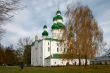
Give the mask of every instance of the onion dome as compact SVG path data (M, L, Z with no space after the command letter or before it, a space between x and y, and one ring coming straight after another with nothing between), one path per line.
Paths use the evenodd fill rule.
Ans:
M56 13L56 15L59 14L61 14L61 11L59 9Z
M65 26L63 24L63 17L61 15L61 11L58 10L56 13L56 15L53 19L54 22L53 23L52 28L51 26L52 30L59 29L65 29ZM56 22L55 23L55 21L56 21Z
M57 19L56 15L53 19L53 21L56 21Z
M57 24L59 27L59 29L65 29L65 26L61 23L57 23Z
M58 15L54 17L53 20L53 21L60 20L58 19L63 20L63 17L60 15Z
M48 36L48 32L47 31L43 31L42 36Z
M65 26L61 23L54 23L51 28L53 29L51 30L60 29L65 29Z
M43 29L47 29L47 27L48 26L44 25Z
M57 14L56 19L60 19L63 20L63 19L61 15L58 15Z
M55 21L59 19L63 20L63 17L61 15L61 11L59 9L56 13L56 15L53 19L53 21Z
M45 24L43 27L44 31L42 32L42 36L48 36L47 27Z
M57 23L54 23L51 28L53 29L51 30L55 29L59 29L59 25L58 27Z

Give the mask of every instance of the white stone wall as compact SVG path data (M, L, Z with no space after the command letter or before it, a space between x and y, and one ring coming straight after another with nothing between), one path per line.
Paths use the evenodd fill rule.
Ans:
M43 40L43 46L44 54L44 58L45 58L53 54L59 54L63 53L63 51L64 47L61 45L59 41L56 41L52 40L54 41L50 40ZM57 51L58 48L59 51Z
M50 41L48 40L43 40L43 45L44 57L45 58L49 56L50 56L50 49L51 51L50 45Z
M31 51L31 65L34 66L51 66L49 65L53 66L57 66L60 65L60 66L68 64L67 63L68 61L70 65L78 65L79 64L79 60L77 59L69 60L69 61L61 59L53 59L49 60L51 59L45 59L49 56L55 54L62 54L64 50L64 46L63 45L65 44L61 45L59 41L51 40L43 40L38 43L36 42L34 46L32 46ZM84 65L85 63L85 59L81 59L81 64ZM89 66L90 62L88 59L88 64ZM57 51L57 47L59 50L60 51Z
M59 41L56 41L52 40L54 41L50 40L43 40L43 60L45 65L46 63L45 62L45 58L46 58L51 55L56 54L60 54L64 51L60 50L62 49L60 45ZM59 51L57 53L57 48ZM51 62L48 62L49 66L50 64L49 63Z
M51 62L50 64L50 59L45 59L44 62L44 66L50 66Z
M34 66L42 66L43 64L43 52L42 48L43 46L43 42L41 40L38 44L37 41L31 48L31 65Z
M70 65L79 65L79 60L77 59L69 60L57 59L53 59L49 60L51 59L46 59L46 63L50 63L51 60L51 65L51 66L66 66L67 64L68 62L69 64ZM85 59L81 59L81 65L84 65L85 63ZM90 64L90 60L86 60L89 62L87 64L89 65ZM44 65L46 66L50 66L50 65L46 64Z
M62 36L64 31L60 29L58 30L52 30L52 38L55 39L62 39Z

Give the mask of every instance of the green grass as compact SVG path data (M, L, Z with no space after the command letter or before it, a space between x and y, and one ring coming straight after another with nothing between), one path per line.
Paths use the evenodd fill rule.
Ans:
M0 67L0 73L110 73L110 66L90 66L86 67L82 66L81 67L77 66L74 66L70 67L24 67L23 71L22 69L21 71L19 67Z

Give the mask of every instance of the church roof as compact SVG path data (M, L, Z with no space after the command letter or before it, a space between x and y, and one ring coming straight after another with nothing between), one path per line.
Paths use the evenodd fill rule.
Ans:
M51 59L49 58L54 59L61 59L63 55L64 54L54 54L52 55L47 57L46 59Z
M53 19L53 21L60 19L63 20L63 17L60 15L56 15Z
M65 26L61 23L54 23L51 28L53 29L51 30L58 29L65 29Z
M46 38L43 40L47 40L56 41L62 41L64 40L60 40L51 38ZM38 42L38 43L44 39L40 40L36 40L32 42L31 46L35 45L36 42Z
M61 11L59 9L56 13L56 15L53 19L53 21L56 21L56 23L53 23L52 27L50 28L53 30L61 29L65 29L65 27L63 23L63 18L61 15ZM62 22L60 22L56 20L61 20Z
M47 26L45 25L44 24L43 29L46 28L47 30Z
M36 42L40 43L39 42L43 40L36 40L32 42L31 46L35 45Z
M48 36L48 33L45 29L42 34L42 36Z
M61 11L59 10L55 13L57 14L61 14Z
M51 38L45 38L45 40L57 41L62 41L64 40L60 40Z
M32 42L31 46L33 46L34 45L36 41Z
M59 29L59 25L56 24L58 23L54 23L51 28L54 29Z
M102 57L97 57L91 60L92 61L108 61L109 60L110 62L110 56L100 56Z
M57 23L57 24L59 27L59 29L65 29L65 26L61 23Z

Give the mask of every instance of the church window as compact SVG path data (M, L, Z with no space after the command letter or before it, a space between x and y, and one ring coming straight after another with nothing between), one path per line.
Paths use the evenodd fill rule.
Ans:
M59 48L57 48L57 52L59 52Z
M59 43L57 43L57 46L59 46Z
M56 64L56 62L53 63Z
M48 44L49 46L49 41Z
M63 62L62 63L63 65Z
M48 51L50 51L50 47L48 47Z

